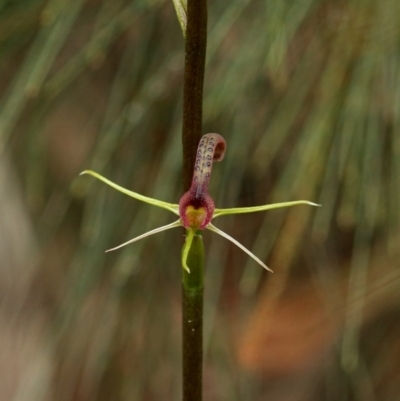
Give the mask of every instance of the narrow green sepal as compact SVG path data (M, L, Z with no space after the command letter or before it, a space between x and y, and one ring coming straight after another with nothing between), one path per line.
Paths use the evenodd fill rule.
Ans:
M166 202L153 198L148 197L132 191L118 185L97 173L91 170L86 170L82 172L81 171L80 175L88 174L96 178L110 186L118 191L136 199L149 204L162 208L166 209L179 216L179 205Z
M309 201L303 200L296 201L277 203L259 206L249 207L230 208L220 209L216 208L214 212L213 218L215 218L223 215L236 214L242 214L251 213L269 210L290 207L300 205L307 205L319 207L320 205Z

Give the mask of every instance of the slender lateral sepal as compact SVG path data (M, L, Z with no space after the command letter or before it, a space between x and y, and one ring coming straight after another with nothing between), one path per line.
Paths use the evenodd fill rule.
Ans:
M227 234L223 231L219 229L212 224L210 223L207 227L207 229L216 233L227 239L233 243L241 249L246 253L265 269L272 273L273 271L269 268L256 256L250 251L246 248L240 243L236 240Z
M301 201L296 201L270 204L260 206L233 208L215 209L213 217L214 218L225 215L240 214L252 213L257 212L275 209L282 208L290 207L300 205L309 205L313 206L320 207L321 205L311 202L304 200L299 200Z
M118 191L136 199L149 204L162 208L166 209L179 216L179 205L166 202L157 199L151 198L129 190L118 185L97 173L91 170L86 170L79 174L82 175L87 174L96 178L110 186Z
M130 240L120 245L110 249L105 252L110 252L119 249L123 247L139 240L157 233L171 229L182 225L180 219L179 220L164 226L156 228Z

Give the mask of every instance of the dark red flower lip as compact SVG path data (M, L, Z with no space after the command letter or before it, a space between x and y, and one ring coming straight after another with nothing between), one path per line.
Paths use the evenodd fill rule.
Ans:
M190 189L189 191L184 194L181 198L179 205L179 214L181 218L183 226L186 228L194 228L202 230L209 224L212 219L215 208L214 202L210 195L206 194L196 197L196 193L194 189Z

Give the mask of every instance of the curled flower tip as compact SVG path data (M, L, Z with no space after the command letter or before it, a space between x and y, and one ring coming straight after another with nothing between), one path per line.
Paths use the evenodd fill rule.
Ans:
M213 162L222 161L225 155L226 149L226 142L221 135L214 133L209 133L202 137L199 143L197 151L191 188L190 190L195 193L195 197L200 197L204 193L208 193L208 187L212 169Z

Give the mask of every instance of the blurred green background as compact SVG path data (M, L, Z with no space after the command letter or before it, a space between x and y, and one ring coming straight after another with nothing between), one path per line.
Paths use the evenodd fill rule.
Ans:
M396 0L279 0L209 1L209 38L204 103L204 132L219 132L229 144L224 162L215 165L210 190L218 207L248 206L301 199L322 203L322 208L301 207L243 216L221 218L217 225L248 247L276 272L269 274L229 242L205 231L206 252L204 400L335 401L400 401L400 2ZM126 197L88 176L78 177L79 172L89 167L131 190L177 203L181 194L181 122L184 43L171 0L1 0L0 11L0 401L179 400L181 392L180 254L184 230L167 231L106 255L103 251L153 228L173 221L170 214Z

